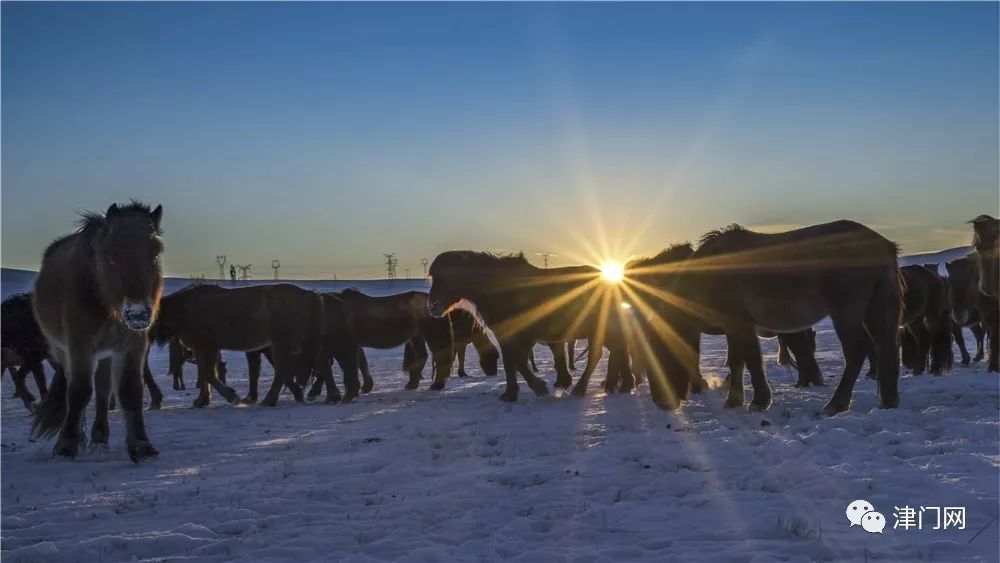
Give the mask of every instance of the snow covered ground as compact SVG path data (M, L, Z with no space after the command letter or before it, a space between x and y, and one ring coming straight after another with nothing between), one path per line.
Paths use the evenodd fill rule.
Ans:
M833 388L794 389L794 377L775 363L775 343L764 341L775 406L763 415L723 409L724 393L718 388L696 397L675 414L653 407L645 386L632 396L607 396L599 392L603 363L587 398L536 398L525 388L517 405L496 401L503 377L484 378L470 347L468 379L452 378L443 392L402 390L401 350L369 351L376 391L349 405L295 404L286 392L277 408L228 406L217 396L209 409L191 409L195 391L172 391L166 373L166 351L154 351L150 363L167 396L164 410L146 414L150 435L162 455L136 466L127 460L120 417L112 413L111 448L90 450L73 462L51 458L52 442L29 442L29 420L7 377L2 382L2 474L2 557L4 561L172 561L176 560L361 561L612 561L638 559L665 561L998 561L1000 446L998 378L978 364L941 377L906 377L901 381L902 405L898 410L879 411L872 382L859 381L851 412L829 419L817 415ZM893 529L893 507L966 507L966 529L931 530ZM850 526L844 510L855 498L870 501L889 521L883 535ZM837 382L843 362L830 325L819 325L819 361L829 382ZM724 340L706 336L702 366L716 380L724 376ZM247 369L241 354L228 353L230 385L245 394ZM555 380L549 354L538 347L539 368L550 384ZM360 285L374 294L400 290L380 282ZM5 277L4 295L23 288Z

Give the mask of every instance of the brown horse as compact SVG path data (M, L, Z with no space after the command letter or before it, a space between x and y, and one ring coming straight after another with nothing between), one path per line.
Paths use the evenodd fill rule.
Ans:
M48 390L43 364L49 357L48 345L34 317L31 293L20 293L7 298L0 305L0 342L2 342L3 355L1 371L9 370L15 386L15 397L19 397L30 411L34 408L36 400L25 384L28 373L33 374L40 396L44 396ZM54 369L60 369L57 365L53 364Z
M911 265L899 268L906 288L904 295L900 326L906 334L901 336L901 342L903 365L914 371L914 375L923 374L928 368L928 359L931 374L940 375L949 369L953 361L953 351L951 346L952 328L947 284L940 275L923 265ZM869 346L869 361L874 367L873 357ZM877 372L869 375L876 376Z
M519 372L537 396L547 394L547 386L527 365L534 343L558 344L552 351L563 358L556 362L557 369L567 371L558 378L557 384L570 379L566 365L564 341L579 338L591 338L591 348L586 368L573 390L574 395L583 395L605 347L612 353L605 388L609 393L615 391L615 375L623 372L620 364L627 358L627 349L617 287L603 282L597 269L589 266L541 269L529 264L523 255L502 256L470 251L450 251L437 255L429 270L432 282L428 306L432 315L443 316L464 303L470 303L492 331L500 344L506 375L506 389L499 399L506 401L516 401L519 392L517 377Z
M731 372L741 374L732 381L727 406L743 405L742 364L748 366L755 392L749 408L760 411L769 408L773 397L763 367L757 330L781 334L803 331L829 314L842 345L846 364L839 386L823 411L829 416L849 409L853 388L866 354L861 337L867 330L874 341L880 374L880 405L885 408L898 406L898 362L897 349L901 291L896 245L864 226L850 221L840 221L773 234L756 233L736 225L705 235L696 251L685 261L665 267L626 271L642 301L658 303L668 341L658 359L675 394L682 394L697 371L699 331L705 326L721 327L727 336ZM654 402L669 408L676 405L677 397L670 397L670 388L657 378L650 379Z
M436 390L443 389L450 373L454 355L452 341L453 337L451 324L448 319L437 319L428 314L426 293L412 291L389 296L379 297L367 296L355 288L333 294L350 305L353 316L353 334L358 346L379 349L389 349L405 344L403 370L410 375L405 389L417 389L427 359L429 346L435 372L434 380L430 388ZM346 398L356 396L359 389L356 372L351 379L345 371Z
M61 431L53 453L75 458L84 439L83 413L94 391L93 381L98 360L105 359L110 380L106 385L102 376L98 378L97 413L92 431L93 443L106 443L108 438L107 407L111 381L115 381L127 432L126 445L132 461L158 454L147 437L142 408L142 375L149 340L146 333L157 314L163 284L159 258L163 248L159 239L162 207L152 210L146 205L135 201L123 206L111 205L104 214L85 213L79 231L53 242L46 250L35 283L34 312L55 361L65 368L67 377L54 380L48 394L36 410L33 431L35 435L46 436Z
M470 343L474 346L480 358L480 366L486 376L495 376L498 372L499 352L489 339L483 327L472 314L462 310L454 310L448 316L451 322L453 334L453 346L458 362L458 377L467 377L464 367L465 363L466 349Z
M996 309L996 300L986 297L979 289L979 267L975 256L967 256L947 263L949 296L953 328L953 334L960 351L962 364L967 365L972 361L978 362L984 358L984 329L982 320L990 307ZM968 327L976 340L976 353L973 359L965 347L963 327Z
M1000 347L997 340L1000 335L1000 310L998 310L997 301L1000 297L1000 220L987 215L981 215L971 221L974 230L973 245L976 250L975 254L979 267L980 290L984 295L992 300L992 306L984 308L984 316L983 320L989 340L989 355L988 370L992 372L1000 372L1000 358L998 354Z
M626 264L627 283L639 286L631 292L643 304L637 314L637 325L630 343L633 365L646 374L646 378L653 379L656 368L662 372L664 366L657 365L657 358L662 358L668 350L670 329L663 326L663 315L668 304L661 299L643 299L635 293L644 286L654 287L668 283L668 274L692 256L695 250L688 242L671 246L654 257L635 259ZM815 358L815 332L811 327L806 330L783 334L778 334L757 330L758 335L767 338L777 337L779 345L779 364L793 367L798 373L797 388L824 384L821 371ZM732 387L734 379L743 377L744 364L736 354L728 354L727 365L730 371L726 382ZM698 368L695 364L690 374L690 391L701 392L707 385ZM680 382L679 386L670 390L676 399L666 406L672 406L689 393L683 378L667 380L671 384ZM701 324L697 327L700 333L712 335L724 335L725 331L719 327ZM691 352L700 356L700 338L690 341ZM675 370L685 369L683 365L676 364L671 367Z
M235 402L238 398L234 390L219 381L216 372L221 350L254 351L271 348L275 376L268 394L261 403L266 406L276 405L280 389L286 385L298 401L302 401L302 390L296 382L315 362L323 335L323 305L319 294L291 284L277 284L227 289L207 284L194 284L163 298L159 320L153 330L154 337L161 346L176 336L183 346L192 350L197 361L199 396L194 403L195 408L207 406L211 398L210 385L229 402ZM251 400L256 389L251 389Z

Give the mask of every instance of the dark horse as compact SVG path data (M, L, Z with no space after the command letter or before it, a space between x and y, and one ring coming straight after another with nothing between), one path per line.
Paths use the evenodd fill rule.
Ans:
M591 347L586 368L573 390L574 395L583 395L605 347L611 352L605 388L609 393L615 391L617 373L632 373L622 369L621 363L627 361L627 349L618 293L615 286L602 282L599 270L589 266L541 269L529 264L523 255L502 256L470 251L448 251L437 256L429 269L432 283L428 305L431 314L441 317L466 302L472 304L500 343L506 375L506 389L499 399L514 402L518 396L517 373L521 375L537 395L547 394L547 384L532 372L527 362L535 342L558 344L552 351L561 353L555 364L558 371L557 387L568 387L571 381L566 364L564 342L578 338L591 338Z
M937 272L924 265L910 265L899 268L905 287L900 323L901 335L902 363L916 375L924 373L929 367L932 374L939 375L950 369L954 357L951 346L952 328L947 284ZM869 362L873 369L869 373L869 377L877 378L877 371L869 339L864 335Z
M700 327L716 326L726 333L731 373L742 374L732 379L727 406L743 405L742 365L747 365L755 392L749 408L760 411L770 407L773 396L766 378L757 334L759 330L778 334L804 331L829 314L843 348L846 365L839 386L823 411L829 416L849 409L853 388L866 355L862 337L867 331L874 343L880 375L880 405L886 409L898 406L898 328L901 290L896 245L865 226L849 221L839 221L773 234L756 233L736 225L707 234L691 257L679 264L649 271L626 271L626 277L642 281L645 275L654 275L659 283L633 283L644 301L661 302L659 309L671 339L659 351L669 385L658 377L651 378L651 391L655 403L672 409L678 400L669 393L683 394L697 370Z
M983 320L989 340L989 355L988 370L992 372L1000 372L1000 360L997 355L1000 348L997 339L1000 334L1000 310L998 310L997 301L1000 297L1000 220L987 215L981 215L971 221L974 230L973 245L976 250L975 254L979 267L980 289L983 295L992 300L992 305L986 308Z
M211 401L210 385L229 402L235 402L238 398L234 390L219 381L216 372L221 350L253 351L271 348L275 375L268 394L261 403L266 406L276 405L280 389L286 385L298 401L302 401L302 391L296 381L302 378L302 371L308 372L317 357L323 333L323 305L319 294L290 284L264 285L227 289L207 284L195 284L163 297L160 316L153 330L155 341L162 346L176 336L183 346L192 350L197 361L199 394L193 406L204 407ZM256 381L251 379L250 399L256 396Z
M416 389L422 376L422 372L428 358L428 346L431 352L435 374L431 389L443 389L447 378L450 374L454 354L452 346L452 328L448 319L436 319L427 312L427 293L413 291L382 297L367 296L356 289L348 289L341 292L328 294L343 300L351 307L353 336L358 346L380 349L390 349L404 344L403 370L410 375L405 389ZM345 401L353 399L361 390L356 371L351 374L344 370ZM308 394L313 397L319 394L323 378L319 378ZM366 388L370 389L371 382L366 379Z
M978 362L984 358L984 329L982 319L989 315L990 308L996 309L997 301L982 294L979 285L979 267L975 256L967 256L947 263L949 296L954 337L960 351L962 364L967 365L972 361ZM963 327L968 327L976 340L976 353L973 359L965 347Z
M637 293L640 289L649 292L669 282L669 273L677 269L694 254L695 250L690 243L674 244L652 258L641 258L630 261L625 268L627 273L626 284L638 309L635 313L636 327L631 331L630 346L634 368L646 374L647 379L657 378L663 382L663 370L666 366L658 364L672 341L676 341L671 328L664 324L663 316L668 305L666 300L661 298L644 298ZM779 334L757 330L758 336L769 338L777 337L779 344L779 364L790 366L798 372L797 388L824 384L821 371L815 358L815 332L811 327L801 331ZM674 407L680 399L686 398L689 391L700 392L707 386L696 363L690 374L690 390L685 384L685 378L667 380L668 384L679 383L678 387L668 390L674 396L668 399L669 404L664 406ZM731 388L736 377L742 380L744 365L737 354L729 354L726 359L729 369L728 382ZM724 329L705 323L698 325L699 332L711 335L725 335ZM691 353L700 355L700 338L690 341ZM680 365L674 365L674 369L682 369Z
M159 205L152 212L147 205L135 201L125 206L111 205L104 214L88 213L84 215L78 232L56 240L46 250L35 282L34 313L55 362L64 367L67 377L55 378L49 392L35 411L33 433L38 436L51 436L61 427L54 454L75 458L84 439L83 415L93 393L93 380L99 359L107 368L107 372L98 376L98 394L91 441L106 444L109 435L107 415L111 381L115 382L127 432L126 443L130 458L135 462L158 453L149 441L143 419L142 398L142 376L149 340L146 332L157 315L163 283L159 257L164 249L159 239L162 209Z
M474 346L480 359L480 366L486 376L495 376L498 372L499 352L487 336L485 330L473 315L463 310L454 310L448 316L451 322L453 335L453 348L458 360L458 377L467 377L464 367L465 363L466 349L470 343Z
M49 358L48 345L34 317L31 293L20 293L7 298L0 305L0 340L4 352L2 370L9 370L15 386L15 396L20 398L29 410L34 408L36 399L24 383L29 372L33 375L40 395L44 397L48 389L43 364ZM54 364L55 369L61 369Z

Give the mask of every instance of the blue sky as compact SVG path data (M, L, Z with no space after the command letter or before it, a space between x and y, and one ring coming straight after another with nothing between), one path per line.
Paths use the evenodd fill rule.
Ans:
M552 252L557 265L644 254L732 222L772 229L842 218L863 220L915 253L967 242L967 219L1000 208L998 165L998 4L615 4L242 4L5 4L2 9L2 265L35 268L46 243L72 228L75 212L134 197L165 205L166 270L175 275L213 274L215 254L258 265L263 277L272 258L280 258L286 275L297 277L378 277L383 252L397 252L401 270L421 271L420 260L447 249L522 250L540 263L539 252Z

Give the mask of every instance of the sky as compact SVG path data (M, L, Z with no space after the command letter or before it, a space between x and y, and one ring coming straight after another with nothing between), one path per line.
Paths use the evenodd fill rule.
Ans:
M1000 211L999 4L816 3L790 4L662 3L522 4L173 3L29 4L4 2L0 8L2 31L2 166L0 246L3 267L37 269L43 249L54 238L72 230L77 212L135 198L164 205L165 270L172 275L217 275L216 256L252 266L256 278L269 278L271 260L280 259L282 278L362 278L384 276L382 253L396 252L400 275L422 276L421 261L449 248L523 252L539 265L545 252L556 267L646 254L733 222L770 231L844 218L861 221L901 244L904 254L967 244L971 217Z

